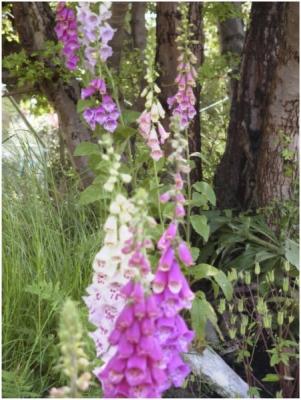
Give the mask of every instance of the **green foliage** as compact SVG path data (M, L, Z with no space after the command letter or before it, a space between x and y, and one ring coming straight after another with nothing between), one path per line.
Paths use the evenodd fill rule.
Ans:
M101 238L98 231L99 217L90 209L78 206L78 194L74 187L70 186L66 194L60 193L56 183L45 162L32 163L30 154L26 154L29 160L24 163L23 172L19 172L19 165L5 159L3 170L4 185L3 198L3 302L2 319L3 329L2 342L3 380L3 396L19 398L28 397L44 397L51 386L63 384L60 374L54 368L58 361L57 337L58 315L62 302L68 295L81 303L81 312L87 313L81 299L85 289L90 281L92 258L100 244ZM85 335L90 357L94 358L94 348Z

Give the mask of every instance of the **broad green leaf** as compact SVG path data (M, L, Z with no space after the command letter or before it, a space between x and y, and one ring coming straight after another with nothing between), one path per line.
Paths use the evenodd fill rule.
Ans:
M192 274L195 279L199 280L212 277L218 285L223 292L225 296L228 301L231 300L233 293L233 287L231 283L224 272L208 264L202 263L204 264L199 264L194 267L191 271Z
M193 215L191 216L190 217L190 221L195 231L201 236L202 236L205 241L207 241L209 237L209 226L208 226L206 217L202 215Z
M287 260L299 270L299 244L294 241L290 239L287 239L285 243L285 256Z
M203 182L196 182L193 186L195 189L197 191L206 196L206 197L210 203L214 206L216 205L216 199L215 194L211 186L207 183L202 181Z
M81 114L85 109L94 105L94 100L92 99L80 99L77 103L77 112Z
M85 189L80 195L80 198L79 203L82 205L86 205L94 202L101 199L106 198L104 191L103 193L100 187L95 185L91 185Z
M233 287L232 285L223 271L218 270L217 274L213 276L215 277L214 278L217 283L223 292L227 300L230 301L233 295Z
M192 326L196 333L197 337L200 341L205 341L205 326L208 319L212 324L220 336L223 341L223 336L218 326L216 313L210 303L206 300L206 296L203 292L199 291L196 297L193 302L191 312L191 316Z
M77 145L77 146L74 153L75 156L81 156L98 155L100 154L100 150L97 144L89 142L82 142Z
M137 133L137 130L129 126L118 126L114 133L114 138L122 139L126 139L129 138Z
M207 200L206 196L203 195L197 192L194 192L192 196L192 200L190 202L191 205L194 206L201 207L207 204Z
M196 247L192 247L191 250L192 257L195 262L198 258L200 253L200 249Z
M139 112L131 110L124 110L122 114L123 120L125 124L125 125L129 125L134 122L139 118L140 114Z
M267 382L275 382L279 381L279 376L276 374L266 374L264 378L262 378L262 381Z

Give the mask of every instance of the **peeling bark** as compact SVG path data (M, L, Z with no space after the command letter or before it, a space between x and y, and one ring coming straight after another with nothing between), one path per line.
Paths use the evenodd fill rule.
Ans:
M262 3L257 2L252 4L251 17L251 22L244 47L240 81L235 83L231 111L226 150L216 173L215 182L218 204L219 208L234 208L245 209L264 206L275 200L279 201L290 198L290 190L292 178L285 177L284 164L282 156L281 131L285 130L291 141L291 148L297 153L296 145L297 139L298 89L298 49L297 40L299 19L298 14L298 7L293 3L278 2ZM292 162L293 176L296 172L297 165Z
M180 14L177 10L178 2L157 2L157 51L156 58L159 65L160 73L158 81L159 87L161 88L160 101L167 113L165 124L167 128L169 118L168 111L167 98L174 95L178 89L175 80L177 73L177 59L179 55L176 42L175 40L177 36L176 28L181 23ZM202 2L189 2L189 20L193 25L192 29L193 35L191 39L198 42L191 47L197 59L196 69L200 66L203 60L203 42L202 19ZM200 117L199 111L200 97L200 87L198 84L194 91L196 98L196 107L197 113L190 126L189 133L189 148L190 152L201 152ZM192 183L201 180L202 174L201 159L195 159L196 167L191 173L191 177Z
M80 175L83 186L87 186L91 182L92 178L91 174L87 169L87 160L83 157L73 157L74 150L81 141L87 140L91 140L91 132L80 119L76 109L77 102L80 97L80 88L78 82L74 79L67 83L63 82L56 68L51 62L51 60L44 60L48 68L52 69L53 73L53 77L50 81L45 79L38 83L40 90L46 97L55 110L58 115L60 128L70 156L73 165ZM20 39L21 44L29 55L36 51L42 50L45 46L45 42L50 40L56 41L54 30L54 16L48 4L36 2L15 2L13 6L14 23Z

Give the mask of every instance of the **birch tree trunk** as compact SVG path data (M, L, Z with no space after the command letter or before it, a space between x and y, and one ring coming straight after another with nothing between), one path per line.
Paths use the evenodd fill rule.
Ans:
M252 5L250 26L245 42L242 61L240 81L234 85L234 93L232 103L226 150L216 173L215 182L218 204L219 208L234 208L245 209L264 206L275 200L280 201L290 198L292 186L297 172L298 98L298 89L299 85L298 74L298 52L299 13L298 4L291 2L273 2L267 3L257 2ZM287 175L286 170L288 162L284 158L282 153L288 149L293 158L289 162L291 173Z
M77 102L80 97L80 88L78 82L74 79L67 84L61 79L57 70L50 60L44 60L48 68L52 68L54 78L50 80L45 79L38 84L41 91L46 97L55 110L58 115L60 128L70 156L71 162L80 175L83 186L87 186L93 178L87 168L87 160L83 157L73 157L74 150L81 141L87 140L91 140L91 132L81 120L79 115L76 110L76 106ZM52 11L47 3L35 2L15 2L13 6L14 24L19 36L21 44L29 55L33 52L44 49L46 41L56 41L54 30L54 16Z

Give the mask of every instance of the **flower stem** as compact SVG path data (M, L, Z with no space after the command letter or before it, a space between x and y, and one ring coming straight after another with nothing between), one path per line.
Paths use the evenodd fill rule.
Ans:
M191 213L191 205L192 189L191 184L190 171L187 175L187 189L188 199L187 216L187 220L186 239L188 243L190 241L191 231L190 217ZM185 132L185 133L187 140L187 144L186 151L187 159L189 162L190 157L189 148L189 137L188 130L186 127Z
M155 175L155 179L157 188L157 193L158 207L160 222L162 227L162 231L164 229L164 225L163 220L161 206L160 197L159 186L159 182L157 169L156 162L154 159L153 162Z

